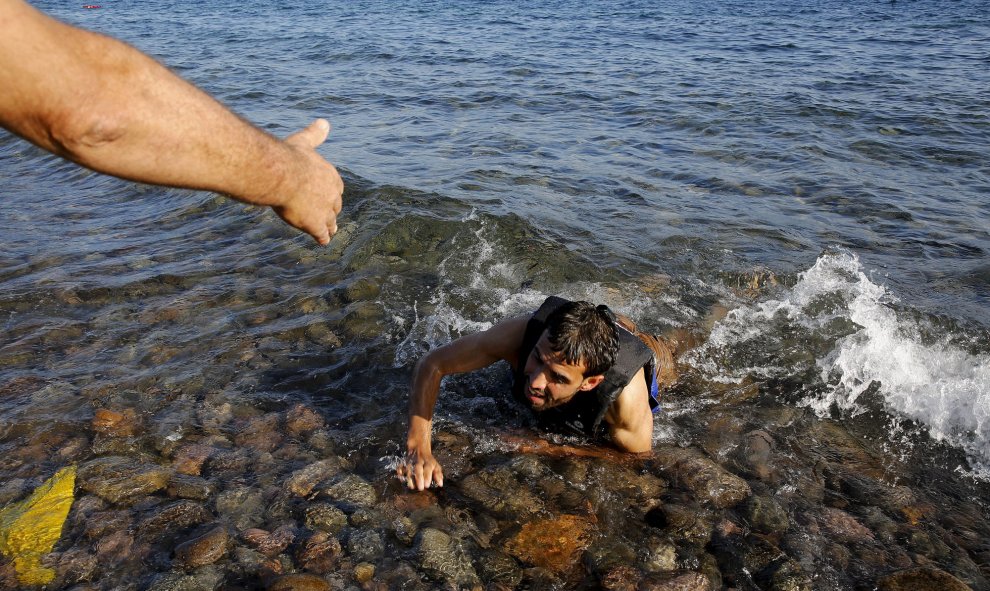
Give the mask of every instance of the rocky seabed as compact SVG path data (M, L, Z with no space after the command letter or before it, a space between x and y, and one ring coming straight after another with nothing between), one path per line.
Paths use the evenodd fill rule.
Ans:
M765 423L780 426L752 430L729 413L709 415L709 432L697 446L660 445L646 458L628 458L606 451L588 456L530 453L508 448L479 454L470 435L441 427L436 434L436 453L446 469L445 488L412 493L395 480L378 450L357 450L326 424L319 410L303 404L268 411L208 399L196 409L195 427L181 436L153 427L154 419L129 408L95 408L87 433L51 433L29 437L3 459L5 472L19 474L0 486L0 504L20 500L49 475L33 465L49 460L78 466L75 499L56 548L43 562L57 574L49 589L145 589L154 591L258 589L277 591L411 589L578 589L700 591L723 589L785 591L821 589L940 590L990 589L990 529L985 516L963 504L942 509L919 490L888 482L887 469L838 424L824 420L807 421L804 451L793 449L793 415ZM21 589L12 561L0 563L0 589Z

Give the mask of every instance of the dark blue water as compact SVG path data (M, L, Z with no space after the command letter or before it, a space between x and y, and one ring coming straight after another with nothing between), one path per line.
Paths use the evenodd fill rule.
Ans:
M715 304L735 309L688 362L698 379L715 384L762 383L773 403L837 421L894 463L887 467L904 484L940 481L959 507L986 510L990 436L990 33L986 2L461 2L267 3L106 2L99 11L48 1L34 4L59 19L123 39L151 55L274 135L286 135L321 116L334 126L321 153L343 170L348 184L339 235L323 250L281 225L275 215L211 195L143 186L91 174L0 133L0 381L13 393L0 400L0 435L9 454L50 425L85 433L95 406L132 403L160 421L160 434L194 419L204 396L266 408L301 398L318 404L347 446L364 447L372 462L399 454L410 365L429 347L534 307L550 292L604 301L651 328L696 326ZM483 445L487 425L515 420L490 399L467 394L499 383L491 376L448 390L437 414L446 429L467 429ZM697 423L716 396L704 388L672 400L670 419L657 427L656 442L698 445ZM0 475L28 479L59 463L44 468L11 460ZM186 401L174 407L148 401L149 390ZM758 425L761 414L743 402L733 412Z
M675 244L702 237L711 266L762 264L797 272L831 244L854 248L869 267L885 270L900 295L921 308L983 322L987 303L988 189L986 160L988 64L986 5L980 2L762 3L543 3L522 7L512 3L476 3L279 5L250 3L108 5L103 11L53 10L57 16L122 37L152 54L272 132L285 134L322 114L336 127L325 155L356 175L378 182L441 193L500 215L512 211L606 265L670 270L671 259L685 265Z

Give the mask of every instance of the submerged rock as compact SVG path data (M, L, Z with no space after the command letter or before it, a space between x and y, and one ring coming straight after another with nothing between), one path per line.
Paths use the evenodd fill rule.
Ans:
M653 538L647 541L645 548L646 554L643 563L645 570L649 572L664 572L676 570L678 568L677 559L677 548L673 544L657 538Z
M391 530L393 534L399 541L408 546L413 544L418 528L416 524L411 518L404 516L400 516L391 522Z
M387 503L398 512L406 514L432 506L435 506L438 502L436 494L428 489L423 491L410 491L403 487L387 498Z
M138 527L138 531L142 538L153 543L158 543L168 536L173 535L185 529L211 521L214 517L203 505L194 501L183 500L166 505L151 516L143 520Z
M337 348L342 346L342 341L339 336L324 324L320 323L307 327L304 334L312 341L318 345L328 348Z
M375 571L375 567L372 563L363 562L356 565L353 572L355 580L359 583L362 584L368 583L374 577Z
M578 565L582 551L588 547L593 524L588 518L574 515L562 515L554 518L533 520L523 525L522 529L506 543L506 551L524 563L547 569L557 573L567 573Z
M658 504L668 485L664 480L652 474L641 474L631 469L610 462L600 461L592 470L591 480L597 488L615 493L621 497L633 501L634 509L639 508L644 512Z
M817 444L813 449L829 463L829 468L839 474L855 474L861 477L868 477L878 481L883 481L888 477L889 471L882 460L866 449L862 442L854 436L840 424L826 420L815 423L813 430L809 431L808 436L817 440Z
M336 538L326 532L319 531L314 533L302 543L296 553L296 561L302 569L321 574L327 573L333 570L342 550L340 543Z
M460 488L463 493L497 515L502 515L508 518L513 518L535 514L543 508L543 502L527 486L520 484L511 471L503 467L476 472L465 477L459 483Z
M637 591L711 591L712 587L711 583L704 574L696 572L688 572L672 575L653 575L641 581L637 588Z
M212 446L201 444L190 444L180 447L173 456L172 465L176 472L186 475L195 476L200 476L203 465L215 450Z
M279 431L281 417L276 413L271 413L250 419L244 427L238 430L235 440L236 446L250 448L258 452L272 452L282 441L282 436Z
M76 518L81 525L84 537L88 540L93 541L116 531L127 531L132 529L133 521L132 511L126 510L113 510L95 511L83 513L77 509Z
M359 530L351 534L347 541L348 552L355 561L362 562L372 562L381 557L384 553L384 545L378 532L371 530Z
M917 591L921 590L956 591L972 591L970 587L954 576L933 566L923 566L916 568L907 569L882 577L876 581L876 587L878 591Z
M228 450L224 449L214 451L208 459L205 465L208 474L212 477L217 477L224 480L231 480L246 473L253 466L254 460L246 449L234 449Z
M91 579L98 566L97 556L86 550L80 549L72 549L61 554L58 559L57 572L57 579L66 584L70 584ZM0 589L17 588L12 584L5 587L2 575L0 575Z
M96 409L91 425L94 431L100 434L115 437L130 437L135 435L139 431L141 426L135 411L131 407L120 412L104 408Z
M322 530L335 534L340 532L347 524L347 518L346 514L335 506L325 503L317 503L306 508L305 513L305 523L308 528L315 530Z
M323 428L325 422L321 414L314 409L300 403L295 405L287 411L285 421L285 427L287 432L294 437L299 437L316 430Z
M490 584L494 584L502 588L514 589L518 587L523 577L522 570L515 559L503 552L490 552L484 554L477 560L483 580Z
M235 546L231 553L232 562L229 566L233 572L245 578L256 580L267 579L273 576L284 574L281 563L276 559L271 559L256 551L243 546Z
M601 578L601 588L606 591L636 591L639 584L643 577L643 573L628 565L624 565L613 568Z
M112 503L129 504L147 495L162 489L166 486L171 476L171 470L154 464L146 464L126 457L110 456L95 459L83 465L79 470L79 487Z
M277 555L284 551L295 540L295 528L290 525L284 525L271 532L256 528L251 528L241 532L241 537L257 551L269 557Z
M214 492L214 487L210 482L202 478L179 473L172 475L166 490L167 494L172 497L202 501L208 499Z
M619 567L635 563L637 558L637 550L631 546L627 540L617 536L610 536L595 540L583 553L583 561L586 568L593 573L603 574Z
M221 568L215 565L209 565L198 569L189 574L174 572L165 573L157 576L147 588L148 591L207 591L215 589L222 583L224 574Z
M787 530L790 524L786 510L774 498L767 496L753 496L748 499L743 508L742 514L753 529L759 532L767 534L779 534Z
M265 503L263 491L245 486L240 486L223 491L216 496L215 506L218 513L240 530L256 527L262 522L262 515Z
M347 472L336 479L320 492L333 500L347 505L366 508L374 505L378 499L377 493L371 484L359 476Z
M805 573L797 562L790 560L785 560L769 572L760 572L758 580L766 581L765 585L771 591L811 591L813 588L811 580Z
M296 573L282 576L274 580L266 587L266 591L329 591L331 587L327 580L320 576L306 573Z
M690 544L702 546L710 540L715 526L712 516L711 511L697 506L675 504L671 503L649 511L646 515L646 522L650 525L665 531L669 535L682 539Z
M823 530L827 532L831 538L847 543L868 540L873 542L874 536L871 530L861 524L855 517L843 510L832 507L824 507L819 519L819 524Z
M99 563L106 564L120 563L133 559L141 559L147 547L136 545L133 535L125 531L116 531L98 539L95 544L96 556Z
M301 497L305 497L309 495L320 482L339 473L341 469L341 462L334 458L319 461L308 465L292 473L286 481L286 488L294 495Z
M773 438L767 431L761 430L748 432L744 437L740 455L740 463L755 477L761 480L767 480L771 477L772 471L770 459L774 446Z
M472 587L482 584L472 564L470 559L460 546L447 534L439 530L431 528L426 528L420 533L416 548L422 569L432 577L445 583L459 587L467 586Z
M225 526L219 526L197 537L191 539L177 546L175 550L175 557L177 562L187 569L191 569L215 563L226 555L229 547L230 535Z
M734 506L751 495L751 489L745 480L729 472L712 460L702 455L695 450L668 447L656 449L655 456L660 466L661 475L666 476L673 486L683 486L693 493L699 501L709 504L717 508L726 508Z

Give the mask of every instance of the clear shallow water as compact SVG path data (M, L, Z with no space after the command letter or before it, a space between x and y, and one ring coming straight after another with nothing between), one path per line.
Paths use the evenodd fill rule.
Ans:
M890 479L950 511L986 513L990 448L990 321L990 236L989 99L990 32L983 3L654 3L476 3L293 5L161 2L107 5L93 12L40 2L55 17L129 40L274 133L283 135L322 115L335 126L323 153L348 174L341 234L324 250L282 227L272 214L203 194L138 186L79 170L6 135L0 136L0 316L4 337L0 349L0 434L6 457L0 473L27 486L72 459L83 462L97 454L90 421L97 407L137 408L146 418L142 452L161 447L162 437L197 442L209 431L203 410L232 403L244 417L304 400L320 408L341 454L355 459L354 472L383 488L404 436L405 397L411 364L429 347L534 307L550 292L607 302L650 328L697 327L716 303L736 310L714 327L711 341L689 357L684 383L668 396L668 417L657 426L656 443L696 446L723 460L738 441L713 442L712 427L728 416L752 429L767 428L798 465L772 488L779 498L819 461L808 434L833 421L884 460ZM490 430L526 421L498 396L506 377L495 370L450 382L438 410L438 430L469 437L474 465L451 478L513 453ZM845 588L870 577L827 563L814 565L820 588ZM83 436L88 446L70 454L48 439L53 431ZM750 380L762 386L756 399L731 394ZM971 571L945 558L937 563L958 576ZM966 579L974 588L986 588L986 572ZM108 580L137 567L121 564ZM246 481L265 482L260 469Z

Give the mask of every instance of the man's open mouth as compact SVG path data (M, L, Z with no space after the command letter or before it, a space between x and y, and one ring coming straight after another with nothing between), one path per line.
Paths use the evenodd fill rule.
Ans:
M527 392L527 396L532 404L535 406L541 406L545 403L546 399L544 395L531 390Z

